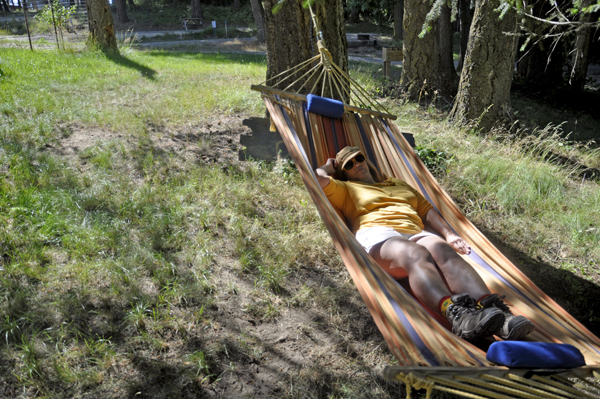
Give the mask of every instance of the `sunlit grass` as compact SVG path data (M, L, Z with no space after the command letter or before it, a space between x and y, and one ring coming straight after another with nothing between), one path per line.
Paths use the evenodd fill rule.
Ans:
M16 73L2 78L2 90L0 99L0 135L12 138L27 135L29 141L45 138L54 127L54 121L80 121L87 124L91 123L115 131L132 134L141 133L148 123L173 125L185 123L197 124L202 122L210 113L225 113L242 112L257 115L261 112L256 96L246 88L251 84L260 80L264 72L264 57L237 55L173 54L159 51L146 53L131 51L124 52L123 57L107 57L100 53L61 54L54 51L37 51L31 54L18 50L2 50L2 68ZM239 84L231 85L228 81L233 77Z

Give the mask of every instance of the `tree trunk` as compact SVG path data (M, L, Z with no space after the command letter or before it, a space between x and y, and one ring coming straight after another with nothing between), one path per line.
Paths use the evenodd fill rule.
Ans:
M126 8L126 0L115 0L117 11L117 15L118 19L121 23L125 23L130 21L127 15Z
M592 30L589 28L581 28L577 31L571 61L572 65L570 77L570 82L573 90L582 92L584 89L588 66L588 58L590 43L592 36ZM592 18L592 13L586 13L579 16L579 21L583 23L591 22ZM591 5L591 1L587 0L582 3L583 8Z
M469 33L472 17L469 0L459 0L459 9L460 31L460 47L459 60L457 69L461 71L464 64L464 60L468 44L469 37Z
M404 0L396 0L394 3L394 37L393 35L394 40L403 40L403 28L404 6Z
M8 4L8 0L0 0L0 10L4 11L8 13L10 13L10 8Z
M443 82L448 86L446 90L454 96L458 88L459 79L457 75L453 57L453 29L451 21L451 9L445 4L442 9L438 22L439 26L440 68L442 73L446 75L441 77Z
M234 0L233 9L235 10L239 10L240 6L240 0Z
M470 38L463 68L457 97L449 117L455 124L466 125L475 121L478 128L488 131L500 121L512 116L510 108L510 90L514 67L515 36L506 34L515 34L517 25L517 16L514 10L507 11L502 20L498 20L499 14L495 11L499 6L501 0L478 0L476 6L470 33Z
M303 0L287 0L276 14L272 12L273 6L277 4L277 0L265 0L265 22L267 45L267 80L305 61L318 53L315 33L312 29L309 11L302 7ZM314 3L313 7L323 34L324 44L331 54L333 62L339 66L344 72L348 73L347 44L344 26L343 11L341 0L332 0L325 2ZM290 82L289 80L284 82L268 81L269 86L284 89ZM307 93L312 86L312 81L303 88L303 94ZM300 82L287 90L298 90L304 82ZM332 96L346 102L347 98L338 98L337 93ZM326 97L331 97L331 93L327 93Z
M202 8L201 7L200 0L192 0L191 3L191 18L197 18L202 20L203 18Z
M135 8L136 7L134 1L132 0L127 0L127 1L130 11L133 11Z
M410 100L417 101L423 98L430 97L435 94L442 97L453 97L457 91L458 79L452 62L448 64L448 57L452 57L452 48L444 38L445 45L442 47L440 40L442 30L445 38L450 23L448 14L433 22L433 29L423 37L419 38L426 16L430 8L429 2L417 0L405 0L403 53L404 57L403 67L400 85Z
M257 31L257 39L259 43L266 43L265 24L265 17L263 8L261 0L250 0L253 15Z
M86 5L88 15L89 33L88 42L99 46L103 51L115 54L119 53L118 51L113 19L113 17L107 0L87 0Z

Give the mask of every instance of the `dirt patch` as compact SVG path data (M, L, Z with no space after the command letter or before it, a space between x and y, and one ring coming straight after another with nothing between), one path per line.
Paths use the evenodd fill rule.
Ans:
M150 147L158 154L175 154L189 162L201 162L207 164L229 164L237 160L239 151L242 147L239 136L251 133L251 129L242 124L244 117L238 115L217 117L203 125L180 126L176 127L160 126L150 124L146 126L146 134L135 136L120 133L97 127L91 127L76 123L59 126L62 136L54 145L48 147L52 152L71 161L81 161L82 166L86 166L86 161L81 159L81 155L92 148L112 142L122 145L126 151L134 151L141 146Z

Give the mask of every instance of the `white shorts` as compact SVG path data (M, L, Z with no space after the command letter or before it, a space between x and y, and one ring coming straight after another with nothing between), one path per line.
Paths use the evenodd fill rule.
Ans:
M411 241L416 241L421 238L427 236L440 236L430 232L424 231L414 234L399 233L391 228L385 227L372 227L370 228L362 229L356 232L356 239L365 249L368 254L373 247L393 237L402 237Z

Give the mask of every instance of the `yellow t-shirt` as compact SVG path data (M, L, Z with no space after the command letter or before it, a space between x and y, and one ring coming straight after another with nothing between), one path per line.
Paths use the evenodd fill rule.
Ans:
M401 233L415 234L421 232L424 227L422 219L433 206L416 190L406 183L398 179L390 178L394 185L376 185L360 182L345 182L331 178L329 183L323 190L331 204L344 215L351 226L353 233L361 229L380 226L389 227Z

